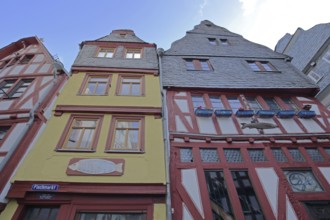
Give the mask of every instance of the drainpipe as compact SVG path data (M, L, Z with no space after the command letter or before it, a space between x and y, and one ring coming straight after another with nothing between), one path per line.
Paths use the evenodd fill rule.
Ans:
M165 148L164 151L165 163L166 183L166 192L167 190L166 199L166 206L167 206L166 210L167 220L171 220L172 218L171 196L170 185L170 174L169 170L170 160L170 152L169 135L168 131L169 131L168 121L167 118L168 114L166 102L166 90L163 89L162 84L162 74L163 76L162 69L162 64L161 59L164 53L164 50L160 47L157 51L158 56L159 68L160 87L160 91L162 96L162 107L163 105L162 112L163 127L164 143Z
M17 137L15 142L8 152L7 153L5 158L1 161L0 166L0 172L1 172L8 161L12 156L18 146L27 133L30 129L34 122L35 117L35 113L36 111L43 102L47 96L49 92L53 89L56 84L57 80L57 70L61 68L65 73L66 71L62 65L56 61L54 61L53 66L53 79L52 84L45 93L41 96L39 100L33 107L30 111L29 114L29 119L25 127L18 137ZM3 191L3 192L0 193L0 202L3 202L2 195L3 194L7 194L7 192L5 192L6 186ZM27 150L19 163L20 164L28 153L29 149L27 149ZM11 178L19 166L18 164L11 176Z

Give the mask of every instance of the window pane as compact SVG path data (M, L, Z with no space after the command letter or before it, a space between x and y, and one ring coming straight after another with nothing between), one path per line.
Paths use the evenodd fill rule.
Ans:
M249 149L248 152L250 157L253 162L260 162L267 161L266 157L264 155L263 150L259 149Z
M222 220L223 219L234 219L233 215L232 208L229 198L227 186L225 182L223 172L221 171L205 171L205 176L208 190L209 194L209 197L213 214L213 218L216 219Z
M213 108L216 109L224 109L224 106L221 100L220 96L210 96L210 100Z
M122 84L121 89L121 93L119 94L124 95L129 95L130 93L130 85L128 84Z
M322 155L320 153L315 147L315 149L313 148L310 148L306 149L306 150L310 157L313 161L318 162L324 161L324 159Z
M250 180L246 171L231 171L232 175L240 202L243 212L245 219L264 219L262 210L258 201Z
M260 69L258 65L254 62L250 62L248 63L250 67L253 71L260 71Z
M207 61L200 61L201 69L202 70L210 70L210 68Z
M140 84L132 84L132 90L131 95L135 95L136 96L140 95Z
M133 54L131 53L126 53L126 58L130 58L129 59L133 58Z
M81 148L87 149L91 147L91 144L93 140L94 129L85 129L83 135L81 142L80 147Z
M263 63L263 61L261 64L266 71L273 71L273 70L269 63L267 62Z
M239 149L224 149L224 152L226 159L227 162L238 163L243 162L243 158L242 157Z
M122 82L127 83L140 83L141 79L139 78L124 78L123 77Z
M255 97L246 97L247 103L248 101L249 107L253 110L261 110L262 108L259 103Z
M234 112L236 112L241 106L241 104L238 98L236 97L227 97L227 99L231 108L233 111Z
M293 102L291 98L281 98L289 108L289 110L298 110L298 108L294 102Z
M87 88L85 90L85 94L94 94L94 92L96 88L96 84L94 83L88 83Z
M125 139L127 131L125 130L116 130L115 133L114 148L116 149L120 149L125 148Z
M127 148L137 150L139 147L138 141L139 135L139 131L137 130L129 130L128 133Z
M264 100L267 104L269 106L270 110L281 110L281 109L277 103L274 98L265 97L263 98Z
M99 83L97 88L95 94L100 95L104 95L106 92L106 84L104 83Z
M0 140L2 140L10 128L10 126L0 126Z
M205 108L205 104L204 101L203 96L199 95L193 95L192 97L192 101L194 109L194 110L198 108L199 107Z
M104 57L106 53L104 52L99 52L98 55L98 57Z
M311 171L297 170L286 170L288 171L284 171L284 172L291 187L294 192L319 192L323 191L323 190L315 178L312 172Z
M56 220L59 208L57 207L28 207L25 212L23 220Z
M144 214L138 213L140 214L134 213L77 213L75 217L75 220L146 220L146 214Z
M193 162L193 160L192 149L190 148L180 148L180 161L183 162Z
M186 66L187 70L195 70L194 63L193 65L193 60L186 60L185 63L186 61Z
M216 149L200 149L200 153L202 161L202 162L209 163L213 163L218 162L220 161L218 155L218 153Z
M113 56L113 52L108 51L108 52L105 57L110 58L114 57Z
M135 59L140 59L141 58L141 54L139 53L135 53L134 56Z
M69 148L74 148L78 147L79 141L80 135L81 137L82 129L72 129L71 134L66 145Z
M287 158L281 149L272 149L272 153L277 162L287 162L288 160Z
M290 148L288 150L291 156L293 157L294 161L299 162L304 162L305 160L304 158L298 149L294 149Z
M228 45L228 40L226 39L220 39L221 44L224 45Z

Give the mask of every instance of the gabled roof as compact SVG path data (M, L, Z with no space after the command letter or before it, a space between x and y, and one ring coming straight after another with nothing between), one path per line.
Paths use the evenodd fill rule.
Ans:
M119 30L113 30L110 34L95 40L96 41L102 41L121 42L126 42L143 43L147 43L136 36L133 30L125 29L121 29Z

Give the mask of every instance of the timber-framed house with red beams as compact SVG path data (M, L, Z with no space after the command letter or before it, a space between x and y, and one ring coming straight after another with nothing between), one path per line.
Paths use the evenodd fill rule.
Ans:
M51 109L57 96L59 91L63 86L68 77L66 71L63 66L59 61L55 60L40 40L36 37L27 37L12 43L0 49L0 213L4 209L6 202L6 195L10 186L9 181L21 160L31 147L33 142L37 137L44 127L51 114Z
M284 55L274 52L268 48L248 41L241 36L231 32L208 21L203 21L182 38L174 42L168 51L160 53L162 82L166 103L167 120L169 132L171 195L173 219L308 219L323 219L329 217L330 209L330 113L314 96L318 91L318 87L290 64L290 59Z

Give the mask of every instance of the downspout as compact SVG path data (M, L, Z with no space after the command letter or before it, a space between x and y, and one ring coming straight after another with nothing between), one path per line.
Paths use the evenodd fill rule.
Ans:
M157 51L158 56L159 68L160 87L160 91L162 96L162 117L163 123L164 147L165 170L166 178L166 192L167 190L166 197L166 212L167 220L171 220L172 218L171 194L170 181L170 174L169 170L170 162L170 154L169 135L168 131L169 131L168 121L167 118L168 114L166 102L166 90L163 89L162 82L163 82L162 77L163 73L162 72L162 64L161 59L165 51L161 48L160 47Z

